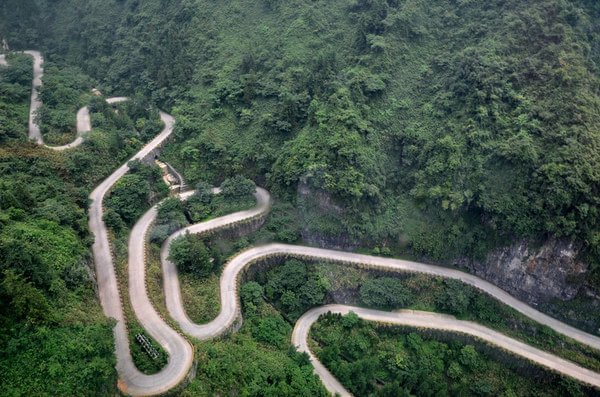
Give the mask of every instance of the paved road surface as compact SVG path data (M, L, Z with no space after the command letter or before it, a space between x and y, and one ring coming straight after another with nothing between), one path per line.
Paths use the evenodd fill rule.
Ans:
M39 90L42 86L43 68L43 57L39 51L24 51L24 54L30 55L33 59L33 76L30 102L29 123L29 138L36 141L40 145L44 144L39 125L36 123L35 118L42 104L39 95Z
M240 275L246 267L259 260L274 256L285 257L292 257L341 263L351 266L364 266L387 270L421 273L460 280L485 292L507 305L542 324L546 325L561 333L589 346L600 349L600 338L569 326L534 309L488 282L477 277L457 270L409 261L358 254L318 248L280 244L272 244L251 248L234 257L224 268L220 281L221 310L214 320L206 324L194 324L186 314L183 306L176 268L167 258L170 242L176 237L186 232L193 233L205 232L213 227L203 223L183 229L171 236L163 246L161 252L166 303L169 312L184 332L199 339L208 339L219 336L231 329L241 313L237 289ZM413 317L408 316L406 310L402 316L389 312L382 312L360 309L360 314L373 321L383 320L400 324L418 326L429 323L431 328L464 333L479 337L495 345L588 384L600 387L600 375L554 355L539 350L487 328L470 322L460 321L449 316L411 312ZM343 391L339 384L312 356L317 371L330 391ZM248 218L246 216L231 214L227 221L216 219L209 221L214 225L223 225ZM268 198L253 211L258 212L260 208L268 209ZM312 314L321 310L329 311L330 307L313 309ZM299 337L295 337L294 344L299 345ZM299 324L296 329L302 329L303 325ZM368 316L375 313L379 316Z
M255 195L257 204L253 209L238 212L187 227L176 232L167 239L161 248L161 258L163 273L163 282L165 291L166 305L170 315L179 325L184 332L199 339L209 339L217 336L228 330L237 316L239 308L234 285L232 289L230 283L225 283L222 277L221 282L222 309L218 317L210 323L201 325L193 323L186 314L184 309L176 267L168 258L170 245L174 239L187 233L194 234L202 234L208 231L222 228L260 216L269 211L271 204L270 194L262 188L257 188ZM227 265L225 272L231 267ZM236 280L228 279L234 282Z
M334 304L311 309L300 318L295 325L292 335L292 342L300 352L306 352L309 356L317 374L327 389L333 394L337 393L341 396L352 396L318 360L308 347L308 337L311 326L322 315L328 312L342 314L355 313L364 320L390 324L433 329L448 331L470 335L499 347L507 351L537 363L547 368L574 378L586 384L600 388L600 374L594 372L563 359L533 347L476 323L457 319L452 316L427 312L408 310L402 310L395 312L381 311L343 305Z
M378 257L347 252L310 247L282 244L269 244L248 249L235 257L224 268L220 281L221 300L222 308L217 318L203 327L211 326L216 329L226 329L232 324L239 312L239 303L237 297L237 288L238 277L245 267L261 259L274 256L290 256L313 260L342 263L352 266L365 266L376 269L419 273L459 280L477 288L539 323L546 325L558 332L596 349L600 350L600 337L592 335L561 322L535 309L513 297L498 287L478 277L458 270L432 265L397 259ZM177 275L169 261L163 261L168 254L161 252L162 257L165 288L165 294L170 312L187 333L189 329L194 336L193 330L181 315L176 313L184 310L181 306L181 299L177 297L178 289ZM200 224L184 229L191 233L203 229ZM218 222L217 218L209 222Z
M143 375L134 365L130 353L128 339L113 261L109 244L107 229L102 219L103 213L102 203L105 195L118 180L129 171L129 167L124 164L100 184L90 195L91 204L89 210L89 227L94 236L95 240L92 248L96 267L99 296L105 315L118 321L114 329L118 373L120 380L119 386L124 393L135 395L154 395L164 393L179 384L187 374L193 360L193 351L191 346L185 339L170 328L158 315L152 307L145 292L144 271L135 265L144 262L143 249L129 253L130 292L131 302L138 319L151 336L155 338L169 354L169 361L166 367L155 375ZM161 118L165 124L164 130L131 159L141 159L166 140L173 131L174 119L169 115L161 111ZM131 232L131 240L138 238L139 229L144 220L143 217ZM130 246L135 246L130 240Z

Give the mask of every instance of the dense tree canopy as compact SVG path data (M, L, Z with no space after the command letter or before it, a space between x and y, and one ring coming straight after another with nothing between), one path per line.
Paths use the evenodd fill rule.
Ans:
M363 322L354 313L343 317L329 314L320 319L313 329L312 336L318 345L317 356L354 395L375 396L410 396L459 395L463 396L522 395L574 396L585 395L581 387L566 379L558 380L551 374L515 371L497 363L475 346L454 341L440 341L400 329Z
M166 155L193 182L203 179L214 184L238 173L263 182L293 203L298 185L323 193L343 210L343 217L333 217L326 225L307 215L304 231L332 235L348 233L353 239L406 241L415 253L444 260L458 255L483 256L491 247L518 237L564 236L582 241L592 254L600 252L599 244L597 187L599 112L597 3L587 0L546 0L532 4L516 0L496 0L484 3L443 0L292 2L271 1L214 3L203 1L120 1L107 6L103 0L30 1L20 7L2 6L6 21L0 29L16 47L34 44L83 68L110 90L140 92L171 108L178 117L177 140ZM24 29L25 22L44 18L38 29Z

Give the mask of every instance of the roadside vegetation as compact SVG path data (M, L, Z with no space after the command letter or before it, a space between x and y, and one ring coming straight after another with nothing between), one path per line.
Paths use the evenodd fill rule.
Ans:
M8 55L7 60L11 67L0 67L0 145L10 140L25 140L27 136L30 96L30 88L32 77L31 57L22 56Z
M57 64L45 59L44 66L44 75L42 79L42 87L40 91L40 99L43 103L36 117L45 143L49 145L64 145L73 141L76 137L76 119L77 111L82 107L88 105L91 98L91 90L93 86L93 80L82 72L80 68L73 66L67 66L63 64Z
M385 326L364 321L351 312L345 316L328 314L320 318L311 329L312 345L319 359L349 391L358 396L420 396L443 395L478 396L594 396L593 390L579 385L571 379L562 378L549 372L537 369L515 358L505 357L502 363L496 360L490 348L464 338L448 336L442 338L405 328Z
M451 314L460 319L470 320L497 330L517 339L575 362L594 370L600 371L600 353L568 338L564 337L547 327L540 325L483 293L458 281L417 274L375 272L341 265L322 263L306 263L294 259L290 259L270 270L252 272L252 278L262 286L264 296L292 324L310 308L328 303L341 303L387 310L406 308Z
M105 206L104 221L110 232L109 239L114 257L116 271L126 324L129 335L129 340L133 361L137 368L144 373L151 374L160 371L168 361L168 355L156 341L144 331L133 311L128 292L128 240L131 229L137 220L153 205L168 194L168 189L162 179L162 175L158 166L145 164L136 159L128 163L130 171L117 182L105 198ZM137 340L138 335L145 336L157 354L155 358Z
M175 143L167 150L167 159L193 184L202 179L212 184L241 172L297 206L311 206L311 198L326 197L341 208L341 216L329 217L325 225L308 216L307 231L334 236L349 234L353 240L402 245L409 250L436 260L450 260L459 256L482 258L489 249L521 237L535 240L552 234L582 241L592 264L597 263L598 208L595 171L600 162L596 148L600 135L598 107L598 32L594 23L600 13L597 2L589 0L545 0L534 5L517 0L496 0L484 3L443 0L303 1L159 2L119 2L107 7L103 1L28 1L18 7L10 7L11 1L1 10L6 17L0 28L14 47L24 47L33 42L46 52L59 54L95 77L109 90L140 91L174 113L178 121ZM299 185L323 194L298 195ZM34 24L36 16L44 16L45 24ZM41 26L25 32L24 26Z
M257 186L251 181L239 175L224 180L220 186L221 192L215 195L212 186L204 182L197 183L194 194L184 202L174 197L168 198L160 204L156 220L149 234L150 243L147 273L149 290L155 306L164 316L168 317L164 303L164 294L162 288L162 273L160 261L160 246L172 233L189 225L254 207L256 203L254 195ZM204 323L213 319L220 310L220 303L218 293L218 280L225 258L226 251L208 236L201 236L193 234L186 234L173 241L168 258L177 266L184 305L190 309L187 313L194 322ZM234 247L239 248L239 242Z
M3 303L0 316L0 368L3 393L7 395L110 395L116 392L116 376L112 322L104 316L96 298L92 282L93 266L91 255L91 240L87 227L87 197L92 188L141 146L141 138L127 139L136 136L136 130L121 131L113 118L125 118L130 125L138 118L125 108L118 117L111 108L105 122L99 123L96 111L92 114L94 129L89 139L80 147L64 153L58 153L27 142L27 126L31 77L31 58L26 56L9 56L10 68L0 67L0 87L7 95L2 95L0 101L0 142L0 295ZM46 75L51 79L55 77L53 95L57 103L71 103L71 96L84 97L88 91L85 85L61 85L68 80L62 70L67 70L71 81L80 82L91 80L77 70L61 66L47 68ZM45 113L61 112L49 106Z

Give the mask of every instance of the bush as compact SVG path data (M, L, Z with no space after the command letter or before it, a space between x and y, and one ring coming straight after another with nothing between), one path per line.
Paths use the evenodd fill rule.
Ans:
M288 260L284 264L273 269L267 273L267 281L265 287L265 294L268 299L274 301L277 306L282 309L287 317L293 319L298 317L311 307L323 303L328 287L327 282L313 272L308 272L304 263L297 260Z
M206 277L216 270L218 263L217 259L212 256L211 253L202 240L195 236L188 234L177 239L171 244L169 258L177 267L180 271L193 274L198 277Z
M179 199L171 197L173 198L168 198L163 201L158 208L156 221L150 235L150 242L162 243L169 235L187 225L187 220L183 212L184 208L183 204Z
M291 331L291 327L279 314L261 318L257 321L256 325L252 327L252 336L259 341L280 348L285 347L289 342L289 334Z
M361 301L366 305L381 308L394 308L404 306L410 301L410 293L402 284L401 280L387 277L368 280L361 286L359 294Z
M148 183L141 175L135 174L128 174L119 179L111 191L106 203L108 208L117 213L128 225L132 225L142 214L148 203L150 192L150 188Z
M206 182L202 181L196 184L196 191L192 198L200 203L207 205L212 201L213 195L212 186Z
M106 226L117 234L126 227L126 226L121 217L115 210L111 208L107 208L103 216L103 220Z
M240 175L235 176L227 179L220 185L222 195L227 198L240 199L253 194L256 190L256 186L254 182Z
M261 302L264 291L262 286L256 282L248 282L243 285L240 291L240 298L244 309L251 312L255 311Z
M449 313L460 316L466 314L474 294L471 289L465 287L465 286L462 282L455 280L444 280L445 287L442 293L436 298L436 305L441 309Z

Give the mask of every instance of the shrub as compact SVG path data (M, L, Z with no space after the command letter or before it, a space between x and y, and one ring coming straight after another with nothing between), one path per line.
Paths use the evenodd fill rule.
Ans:
M400 280L387 277L383 278L367 280L361 287L359 293L361 301L368 306L383 308L392 308L404 306L410 301L410 292L402 285Z
M256 186L254 182L240 175L237 175L233 177L226 179L220 186L223 196L227 198L231 198L238 199L243 198L250 195L254 193L256 189Z

